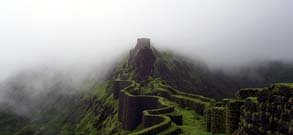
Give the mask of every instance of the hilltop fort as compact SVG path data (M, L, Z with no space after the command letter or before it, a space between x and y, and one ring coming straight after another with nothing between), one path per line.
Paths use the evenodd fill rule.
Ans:
M148 38L139 38L135 48L130 52L130 56L128 60L117 72L113 85L113 94L115 98L119 103L118 114L119 120L122 124L124 129L132 131L137 130L132 134L167 134L174 135L184 132L185 115L178 111L177 107L185 109L192 110L204 119L203 123L205 131L215 134L219 133L248 135L253 134L292 134L293 130L291 118L292 114L292 108L293 100L292 96L293 86L289 84L278 84L272 85L266 88L250 89L241 89L234 98L229 99L217 100L199 95L193 94L185 93L166 84L164 80L153 77L154 68L154 64L157 58ZM137 131L138 126L142 124L142 129Z

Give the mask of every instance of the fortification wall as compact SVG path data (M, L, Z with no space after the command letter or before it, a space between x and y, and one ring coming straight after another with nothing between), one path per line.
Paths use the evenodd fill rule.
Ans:
M206 129L209 133L211 130L211 109L207 109L205 113Z
M240 108L244 103L244 101L238 100L232 100L228 102L227 101L225 109L226 113L226 122L225 120L226 132L227 134L231 134L236 130L238 129L238 124L240 121Z
M176 124L177 125L183 125L183 116L181 114L175 113L170 113L168 114L164 114L167 116L172 120L172 122Z
M292 119L293 113L293 99L292 95L293 91L293 86L286 84L275 84L268 88L258 89L241 89L238 93L236 99L226 99L221 102L215 104L214 106L221 106L219 107L213 107L209 109L205 112L206 118L206 124L207 130L213 133L223 133L230 134L249 135L253 134L262 135L266 134L277 135L282 135L293 134L293 123Z
M215 101L214 99L208 98L207 98L203 96L181 92L169 86L168 86L161 83L159 85L160 88L158 88L155 90L159 95L169 99L179 104L180 106L185 107L192 109L197 113L201 115L204 115L205 110L209 107L209 105L214 103Z
M132 130L134 129L141 123L142 119L142 112L147 109L154 109L158 108L158 98L150 96L137 96L122 90L121 92L120 90L120 95L122 95L119 99L119 105L118 114L121 114L118 116L119 118L120 121L121 119L123 128L127 129L128 130Z
M118 120L123 121L125 117L126 110L122 108L125 108L125 105L128 103L127 98L128 97L126 93L127 92L122 92L123 90L134 89L135 89L136 85L135 82L131 81L121 81L124 82L128 82L124 84L126 84L129 85L124 87L126 88L122 89L119 90L119 89L113 91L113 95L115 91L118 92L119 92L119 97L118 95L119 99L118 112ZM117 88L114 83L114 89L115 87ZM118 84L120 83L115 83Z
M240 119L241 119L239 132L246 134L272 134L276 135L281 134L293 134L293 126L292 122L293 110L293 99L292 95L293 91L293 87L291 87L284 85L274 85L267 90L261 91L256 99L250 98L241 108L241 114Z
M175 120L176 125L177 123L182 124L182 115L179 117L175 115L174 116L176 117L170 117L174 111L174 108L169 106L165 106L161 101L160 103L161 105L166 107L163 108L150 110L145 110L143 113L143 124L144 130L141 131L136 134L142 134L146 135L157 134L163 132L168 132L165 134L176 135L178 134L182 131L174 124L172 124L174 118Z
M121 90L131 85L133 83L130 81L124 81L120 80L117 80L113 81L113 95L114 99L118 99L119 98L119 94L120 90Z
M219 133L224 133L225 131L225 108L223 107L214 107L212 108L211 109L211 132L216 134Z
M180 106L189 108L193 110L197 113L201 115L204 115L205 110L207 107L207 103L202 102L191 98L187 98L179 95L180 96L176 95L172 95L171 98L171 100L179 104Z
M259 93L264 89L261 88L242 88L244 89L240 89L236 94L236 98L243 99L250 97L257 97Z
M131 83L124 83L130 85L119 91L119 104L118 115L119 119L122 123L123 128L127 129L128 130L132 130L134 129L142 122L144 129L136 134L149 134L158 133L163 131L171 127L173 118L176 123L182 124L182 116L174 115L171 114L174 112L174 108L167 105L162 101L162 97L142 95L136 95L140 93L138 93L134 82L129 82ZM179 132L177 130L177 129L173 131Z

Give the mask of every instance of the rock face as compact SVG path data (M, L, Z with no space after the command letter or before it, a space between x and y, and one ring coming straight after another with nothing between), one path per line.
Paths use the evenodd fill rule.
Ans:
M136 43L135 49L136 53L140 50L146 48L150 48L150 39L146 38L138 38L137 41L137 45Z
M148 79L146 78L152 74L154 68L154 64L156 60L156 58L152 49L150 45L150 39L146 38L139 38L138 40L137 38L137 43L135 48L131 53L131 58L132 64L135 69L136 74L136 78L138 81L142 81Z

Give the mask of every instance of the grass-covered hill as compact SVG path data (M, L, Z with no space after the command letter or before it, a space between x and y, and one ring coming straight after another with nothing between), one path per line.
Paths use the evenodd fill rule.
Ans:
M204 62L200 61L195 61L179 55L177 55L171 52L156 52L157 60L155 63L154 76L160 77L173 87L184 91L190 93L198 94L219 99L226 97L232 97L235 92L241 88L250 87L263 87L273 83L282 82L293 82L293 63L289 64L284 62L276 61L265 62L253 65L249 65L240 67L235 71L228 71L224 69L210 69Z
M158 50L151 46L149 39L138 39L138 43L122 61L120 61L104 80L100 80L93 78L87 79L80 84L82 85L76 85L67 74L59 73L33 72L22 73L13 77L0 87L7 91L6 100L1 101L0 118L0 135L110 135L141 134L173 134L196 135L212 135L206 129L205 110L214 105L216 99L221 99L225 97L232 97L239 88L264 86L276 82L293 82L293 65L280 62L269 62L252 68L244 67L239 70L240 75L235 76L227 74L219 70L209 70L208 66L203 62L195 61L168 51ZM33 89L42 89L42 92L35 93ZM257 74L256 78L252 77Z

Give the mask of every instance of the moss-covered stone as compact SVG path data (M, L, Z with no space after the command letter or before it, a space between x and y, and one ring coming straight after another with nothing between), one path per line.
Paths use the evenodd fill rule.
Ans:
M213 134L224 133L225 133L225 108L223 107L212 107L211 110L211 131Z
M263 89L256 97L248 97L244 104L241 108L240 123L239 131L240 131L246 134L292 134L292 124L291 120L292 112L292 103L290 106L290 98L292 98L290 94L291 88L291 84L276 84L271 86L267 89Z
M245 89L240 89L236 95L236 97L241 98L239 99L244 99L248 97L254 97L258 96L258 92L259 93L263 90L260 88L243 88Z
M238 100L229 100L231 101L227 102L226 106L225 110L226 108L226 132L227 134L231 134L238 129L240 120L240 108L244 103L244 101Z

